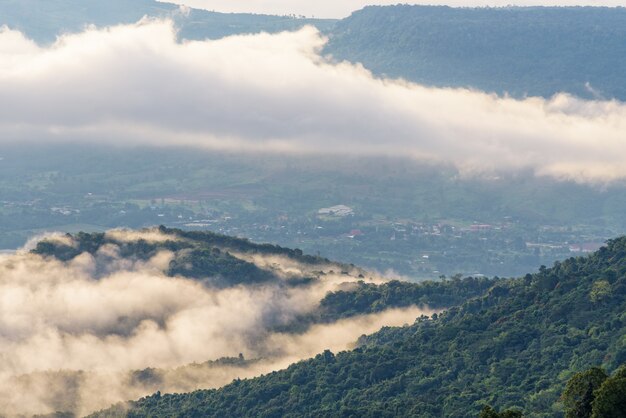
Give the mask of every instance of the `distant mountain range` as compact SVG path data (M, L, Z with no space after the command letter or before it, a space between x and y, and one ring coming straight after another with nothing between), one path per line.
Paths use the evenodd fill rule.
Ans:
M52 43L59 34L77 32L91 24L98 26L133 23L145 16L152 17L168 17L174 19L181 29L180 36L187 39L215 39L235 34L280 31L298 29L307 24L313 24L321 30L327 30L335 24L336 20L310 19L299 19L288 16L278 16L247 14L227 14L195 9L188 9L183 13L178 5L150 0L37 0L6 0L0 3L0 25L5 25L24 32L31 38L41 43Z
M468 87L502 94L506 92L517 97L530 96L549 96L562 91L589 98L611 98L626 99L626 42L626 8L562 7L458 8L397 5L390 7L368 7L337 23L333 30L328 50L339 58L362 63L377 74L385 74L392 77L403 77L422 84L437 86Z
M331 39L325 51L336 59L362 63L376 74L404 78L422 84L444 87L466 87L519 97L530 96L550 96L561 91L584 97L626 100L626 42L626 8L556 7L459 8L403 5L365 8L342 20L297 19L293 17L246 14L225 14L193 9L181 14L179 6L147 0L114 0L103 2L92 0L8 0L0 3L0 23L23 31L30 37L44 43L53 41L58 33L78 31L87 24L106 25L135 22L143 16L169 16L178 23L181 38L193 39L218 38L234 34L294 30L308 24L316 26Z

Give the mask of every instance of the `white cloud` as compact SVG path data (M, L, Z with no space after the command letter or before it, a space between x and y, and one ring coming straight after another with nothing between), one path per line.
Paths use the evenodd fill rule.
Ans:
M320 0L314 1L304 0L175 0L170 2L187 5L191 7L220 12L237 13L250 13L284 15L303 15L308 17L341 18L348 16L354 11L369 5L421 4L422 5L446 5L460 7L489 6L493 7L514 5L525 6L582 6L586 5L595 6L625 6L624 0L422 0L416 1L380 0L375 1L363 0Z
M66 36L50 47L39 47L9 29L0 32L0 100L6 104L0 111L0 141L82 141L123 144L183 145L250 152L321 153L404 156L454 164L464 171L533 170L536 174L587 181L607 181L626 177L626 140L626 104L607 101L585 101L561 94L549 100L538 98L519 100L459 89L435 89L400 81L377 79L360 66L347 63L333 64L318 54L325 41L313 27L290 33L237 36L215 41L177 43L174 28L169 21L149 21Z
M303 334L276 333L273 327L292 323L296 317L312 312L327 292L344 288L342 283L358 281L358 277L328 275L308 286L291 287L276 285L235 287L223 289L212 289L190 279L167 277L164 272L174 254L167 252L159 253L145 263L121 258L116 244L106 244L94 255L82 254L66 263L22 251L0 257L0 410L7 415L48 413L65 408L82 415L118 402L147 395L159 389L163 391L186 390L219 386L237 377L249 377L281 368L329 348L335 351L348 349L361 334L374 332L385 325L402 325L431 310L418 308L400 309L313 326ZM179 373L168 372L165 380L156 387L146 387L128 380L128 372L151 367L165 369L213 360L227 356L236 357L240 352L250 359L263 358L250 366L203 368L189 368ZM144 231L133 236L113 230L109 236L123 241L147 237L158 240L156 231ZM291 261L282 271L305 271L308 267ZM97 272L103 257L110 267L106 273ZM69 237L53 236L46 239L72 244ZM271 259L272 265L284 262L284 258Z

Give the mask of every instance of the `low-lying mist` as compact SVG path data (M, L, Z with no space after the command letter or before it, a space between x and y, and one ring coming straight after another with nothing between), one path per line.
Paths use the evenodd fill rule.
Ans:
M0 256L0 410L9 415L27 415L66 411L85 414L114 403L144 396L159 390L163 392L182 391L221 386L236 378L250 377L278 369L327 349L338 351L350 348L360 335L374 332L383 326L411 323L422 314L430 315L432 310L415 308L387 310L379 314L354 317L327 324L313 324L302 333L289 333L278 330L301 316L314 311L326 292L346 287L345 283L361 280L355 276L329 272L310 284L301 286L286 286L279 283L244 285L217 289L193 279L168 276L165 272L175 252L161 251L147 260L125 259L119 255L119 245L134 240L162 242L173 238L160 235L157 231L131 232L117 230L105 234L110 241L93 254L83 253L66 262L25 251ZM285 258L256 256L251 258L259 267L281 272L285 278L310 272L310 267ZM57 235L43 239L69 246L75 245L70 236ZM234 359L206 363L227 357ZM98 267L106 262L106 272Z

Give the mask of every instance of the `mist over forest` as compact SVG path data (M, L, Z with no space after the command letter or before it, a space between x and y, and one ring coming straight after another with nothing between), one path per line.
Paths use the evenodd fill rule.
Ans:
M626 406L626 260L626 142L625 9L621 7L526 7L368 6L342 19L318 19L293 14L222 13L151 0L8 0L0 3L0 102L0 202L0 415L10 417L322 416L517 417L622 417Z
M457 83L458 77L449 75L445 84L408 74L398 62L395 73L378 68L373 59L381 49L405 58L409 48L418 59L432 53L414 46L424 35L407 30L395 50L384 46L384 39L396 39L385 22L418 21L440 29L463 20L469 34L488 24L505 31L500 16L532 23L532 36L546 36L562 27L590 30L609 36L619 29L621 9L501 9L485 10L418 7L366 8L339 22L204 12L161 3L121 3L117 6L87 5L65 16L70 3L45 3L57 14L22 4L5 8L9 28L3 34L6 55L4 100L14 105L4 113L2 162L4 214L0 247L13 250L41 231L99 231L119 226L143 227L162 223L178 227L202 228L303 249L393 275L422 279L459 274L520 275L563 258L597 249L606 239L623 234L623 106L616 91L595 97L583 85L596 86L607 74L567 64L568 71L581 81L575 89L564 84L553 90L543 89L541 75L515 85L541 97L515 98L481 93L478 80ZM603 52L566 36L581 63L606 61L602 68L619 68L618 54L610 53L592 59L583 55ZM493 52L492 39L503 43L497 50L520 51L504 45L513 39L498 35L475 46ZM526 45L530 55L553 56L546 42ZM322 216L318 211L342 205L351 209L351 216ZM424 83L415 85L379 76L384 73ZM465 42L475 35L453 38L437 37L438 42ZM533 61L522 56L503 60L500 52L497 63ZM436 51L454 51L470 47L440 45ZM375 72L340 61L347 58ZM253 35L222 39L233 32ZM223 61L235 50L238 61ZM515 93L503 84L494 91ZM319 31L300 28L313 22ZM134 23L144 15L158 19ZM428 74L445 74L439 68L427 70ZM437 85L474 88L437 89ZM84 32L85 22L99 25ZM114 22L127 25L101 30ZM531 35L515 31L510 37ZM440 64L450 69L464 66ZM597 20L607 21L599 30Z

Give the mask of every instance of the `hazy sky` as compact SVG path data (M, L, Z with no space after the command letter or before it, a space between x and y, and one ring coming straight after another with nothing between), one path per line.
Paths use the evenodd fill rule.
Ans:
M183 4L193 7L222 12L246 12L285 15L290 14L303 15L309 17L321 17L340 18L348 16L352 11L360 9L367 5L391 5L400 3L417 4L444 4L452 6L506 6L511 4L525 6L547 5L566 6L570 5L617 6L626 6L626 0L425 0L406 2L395 0L379 0L375 1L361 0L234 0L167 0L172 3Z

